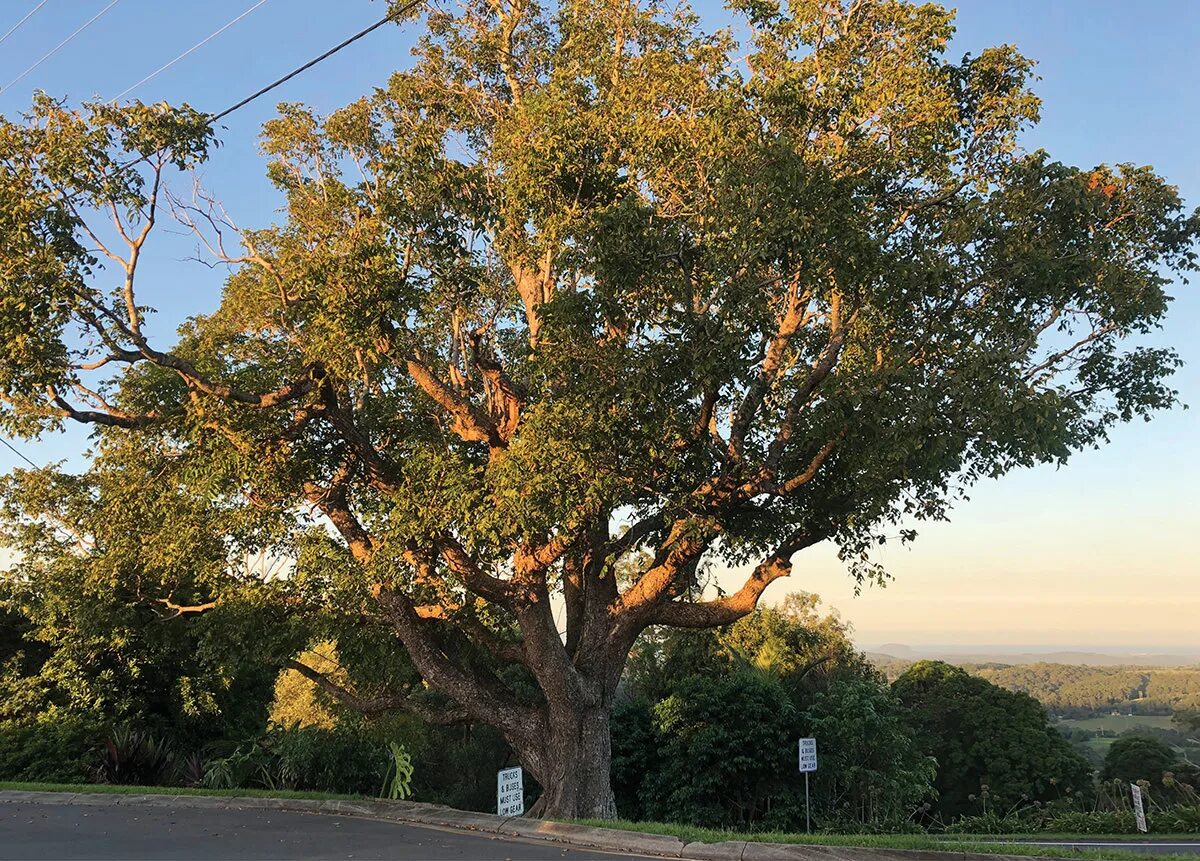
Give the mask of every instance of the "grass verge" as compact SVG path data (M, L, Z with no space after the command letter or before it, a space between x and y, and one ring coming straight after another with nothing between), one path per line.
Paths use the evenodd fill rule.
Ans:
M214 797L258 797L327 800L360 800L366 797L361 795L305 791L254 789L220 789L152 786L134 786L99 784L65 784L0 781L0 790L141 795L188 795Z
M1078 850L1057 846L1036 846L1012 841L1027 840L1046 841L1097 840L1111 842L1130 842L1140 839L1129 834L1112 837L1092 835L1027 835L993 836L906 834L889 835L853 834L806 834L771 832L740 832L665 823L594 820L575 820L579 824L674 836L685 842L713 843L727 841L747 841L794 844L918 850L934 850L1043 857L1093 859L1097 861L1146 861L1151 857L1160 861L1197 861L1194 854L1148 854L1138 851L1105 848ZM1149 835L1152 842L1200 842L1198 835Z

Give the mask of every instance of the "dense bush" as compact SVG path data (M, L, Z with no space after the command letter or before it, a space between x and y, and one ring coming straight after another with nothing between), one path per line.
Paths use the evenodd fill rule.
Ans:
M681 684L678 691L654 707L654 726L659 748L658 765L643 784L642 801L649 818L697 825L746 827L771 817L773 821L790 820L787 809L794 804L795 768L793 760L797 724L794 709L778 680L759 673L741 672L725 677L692 677Z
M1001 814L1034 804L1091 794L1092 779L1090 766L1047 721L1046 709L1030 696L1004 689L943 662L918 662L893 683L892 690L904 705L906 720L929 755L937 761L937 801L933 812L945 823L966 814L995 812Z
M612 780L622 817L664 819L718 827L729 826L785 830L805 827L804 781L796 762L798 737L817 736L823 767L810 777L813 824L829 830L913 830L911 818L929 796L934 764L919 749L882 677L851 644L846 627L835 615L818 615L815 596L794 594L778 608L762 609L723 630L692 632L651 632L636 648L628 677L629 696L614 712Z
M96 724L72 718L57 716L53 719L28 723L8 722L0 723L0 780L60 783L87 782L93 778L96 750L102 739L102 731Z
M648 819L642 796L642 786L647 776L655 772L659 761L659 750L652 704L642 696L624 698L616 704L611 720L612 761L611 766L612 785L619 814L626 819L635 821Z
M126 785L139 785L152 786L177 784L181 780L182 763L180 758L167 742L143 730L129 727L118 727L106 736L99 752L99 760L95 767L95 775L99 782Z
M1155 829L1161 833L1194 834L1200 834L1200 805L1194 806L1184 806L1171 808L1155 813L1153 818Z
M392 765L392 755L386 744L352 729L337 728L330 730L313 727L274 727L260 738L242 744L226 756L215 758L207 763L204 784L212 788L257 787L272 789L308 790L370 795L378 795L382 790Z
M1162 785L1164 773L1168 772L1176 761L1176 756L1172 747L1159 739L1138 735L1131 735L1117 738L1109 748L1106 755L1101 776L1103 780L1119 780L1129 784L1144 780L1157 787Z

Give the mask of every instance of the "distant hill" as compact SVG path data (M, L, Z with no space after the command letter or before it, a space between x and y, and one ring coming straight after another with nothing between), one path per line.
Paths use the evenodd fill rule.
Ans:
M894 680L918 660L935 659L961 666L969 672L1008 689L1031 694L1057 716L1078 718L1111 714L1167 716L1178 710L1200 709L1200 662L1193 655L1119 655L1072 651L1010 654L996 653L955 653L890 646L867 652L867 656L888 678Z
M878 665L896 662L913 662L924 659L939 660L958 665L993 665L1060 664L1097 667L1132 667L1155 668L1200 667L1200 652L1171 654L1137 653L1105 653L1081 651L1014 652L953 650L934 647L912 647L901 644L887 644L866 650L866 655Z

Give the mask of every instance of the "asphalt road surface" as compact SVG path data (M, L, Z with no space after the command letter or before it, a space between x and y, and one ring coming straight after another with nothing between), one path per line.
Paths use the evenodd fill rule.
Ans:
M630 856L580 850L546 843L464 834L452 831L347 817L276 811L58 805L14 803L0 805L0 860L21 859L108 861L143 859L169 859L173 861L204 861L208 859L353 859L357 861L392 859L511 861L612 861Z

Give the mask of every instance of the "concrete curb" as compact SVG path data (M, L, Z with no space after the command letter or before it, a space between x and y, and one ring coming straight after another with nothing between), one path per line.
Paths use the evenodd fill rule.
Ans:
M265 810L347 816L447 828L611 851L695 861L1030 861L1029 856L997 855L956 851L913 850L734 841L715 843L686 843L672 836L464 811L439 805L400 801L370 800L319 800L313 799L152 794L138 795L0 790L0 804L21 802L54 805L179 807L196 809Z

